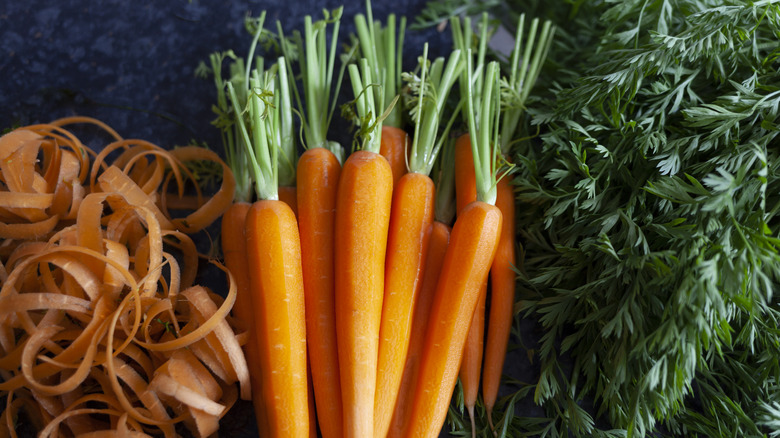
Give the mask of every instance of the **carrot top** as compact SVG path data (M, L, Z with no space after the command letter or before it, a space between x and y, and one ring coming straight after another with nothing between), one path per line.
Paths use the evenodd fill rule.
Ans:
M355 15L355 22L359 44L360 56L366 59L371 70L373 79L382 85L374 89L375 94L381 93L385 102L390 102L399 94L402 84L402 60L403 44L406 25L406 17L401 17L398 29L395 14L389 14L384 28L379 21L374 21L370 0L366 0L366 15L360 14ZM403 121L401 108L394 107L382 124L398 128L402 127Z
M511 56L510 65L510 77L501 79L501 91L502 105L504 109L501 127L501 150L503 154L508 154L516 131L526 107L526 101L540 73L543 64L551 45L555 29L549 20L544 22L539 32L539 19L535 18L531 21L527 36L527 41L524 45L525 14L521 14L518 21L515 43Z
M234 198L239 201L249 202L252 198L252 183L254 176L251 159L246 152L245 138L238 120L246 115L244 110L248 105L252 92L251 77L254 70L263 71L264 58L254 56L258 43L265 32L263 25L267 13L262 12L260 16L246 18L246 26L253 36L246 58L237 57L233 51L217 52L209 56L217 92L217 102L212 109L219 117L212 123L220 128L227 163L236 176L237 187ZM294 185L297 159L297 151L294 135L292 113L287 111L279 114L285 120L280 120L274 141L278 149L278 159L277 178L280 185ZM230 59L229 75L226 79L221 75L225 59ZM282 101L289 102L289 92L286 88L281 90L287 96L280 96ZM229 96L228 85L232 87L235 100ZM236 106L243 111L235 111Z
M381 143L381 133L383 120L389 115L399 98L397 95L384 112L378 116L379 112L384 106L384 94L375 95L371 88L382 86L375 83L367 58L361 58L355 63L349 64L348 69L355 99L342 107L344 112L351 118L355 120L358 127L358 131L353 149L357 148L379 154Z
M263 71L257 68L252 70L249 80L249 90L245 108L240 107L241 102L232 83L227 83L228 93L235 113L241 116L236 118L250 171L255 183L255 190L259 199L270 200L278 200L279 170L279 155L282 138L291 133L292 127L287 123L292 123L290 98L285 58L281 57L269 70Z
M331 11L323 10L324 18L315 22L308 14L304 20L304 32L302 36L298 30L294 31L290 42L285 38L281 23L277 21L277 27L288 70L292 71L291 60L298 59L302 81L303 91L302 97L294 80L290 83L296 102L296 108L300 115L305 148L327 147L343 162L343 151L341 145L327 138L329 127L332 119L343 78L345 65L342 66L335 84L333 80L340 23L343 11L343 6ZM330 26L330 41L328 44L328 30Z
M455 83L463 67L460 50L454 50L450 55L445 68L444 58L439 57L429 66L428 57L428 43L423 47L423 55L420 61L421 69L421 77L411 74L403 74L409 84L413 96L411 113L415 126L413 140L408 160L408 171L429 175L435 162L436 157L444 142L454 121L459 113L461 104L455 109L440 137L439 132L440 117L444 114L446 101L450 90Z

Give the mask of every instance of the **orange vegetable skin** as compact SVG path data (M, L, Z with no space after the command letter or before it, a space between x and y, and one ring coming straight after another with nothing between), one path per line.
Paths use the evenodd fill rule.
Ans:
M236 202L223 214L221 226L221 244L226 266L233 276L237 289L236 302L233 308L233 313L244 325L244 329L248 331L249 337L243 348L249 365L254 409L260 436L268 436L269 432L265 401L262 395L262 381L260 377L260 357L256 337L255 320L247 260L246 220L251 204L244 202Z
M469 134L463 134L456 140L455 149L455 171L456 211L459 212L472 202L477 199L476 183L473 156Z
M470 323L469 330L464 348L462 361L459 374L463 388L463 392L464 404L468 411L472 427L472 436L476 436L474 413L474 408L476 404L478 395L482 364L484 340L485 312L485 304L487 288L487 280L480 286L479 296L475 310Z
M407 173L406 155L409 147L409 136L404 130L393 126L383 125L382 128L380 154L386 158L389 162L393 177L393 183L397 184L401 177Z
M279 186L278 189L278 193L279 199L287 204L292 210L296 217L298 217L298 212L297 191L296 187L292 186Z
M338 317L336 322L343 405L344 437L363 438L373 436L373 410L377 376L378 342L383 299L385 258L393 185L391 169L386 159L379 154L361 150L351 154L344 164L339 181L336 215L336 313Z
M335 209L338 183L341 167L335 155L325 148L311 148L301 155L297 169L298 203L300 207L298 219L301 240L308 348L317 412L321 431L324 438L339 437L343 436L342 417L342 406L336 328L334 261Z
M471 322L465 347L460 376L463 387L464 400L472 425L472 433L474 436L474 408L478 397L483 351L485 312L485 302L487 286L487 278L481 287L480 298ZM469 134L464 134L457 139L455 147L455 164L456 206L458 213L477 198L476 182L472 149Z
M392 438L403 438L404 427L410 420L414 389L417 384L418 373L425 335L439 277L450 237L450 227L441 222L435 221L432 226L422 286L415 304L410 341L407 353L402 380L396 401L391 425L387 437Z
M283 201L261 200L252 205L247 216L247 251L257 338L260 352L263 393L266 403L271 437L309 437L309 427L307 368L303 285L299 234L296 220L291 208Z
M374 404L374 436L383 437L387 435L401 382L410 338L414 308L423 279L433 218L435 188L431 177L418 173L406 173L394 189L389 228L385 269L385 284L379 342L379 352L376 393Z
M454 226L437 287L424 345L420 371L412 409L412 417L404 437L437 437L443 425L457 378L469 326L479 298L480 288L486 279L496 251L502 221L501 214L497 207L480 201L475 201L464 209L458 217Z
M513 269L516 261L515 248L515 200L512 186L507 177L498 181L496 205L502 213L503 219L501 234L497 251L490 273L491 283L491 307L489 317L487 341L485 352L485 362L483 374L483 397L488 413L488 417L492 425L492 410L496 401L513 318L513 311L515 296L515 273Z

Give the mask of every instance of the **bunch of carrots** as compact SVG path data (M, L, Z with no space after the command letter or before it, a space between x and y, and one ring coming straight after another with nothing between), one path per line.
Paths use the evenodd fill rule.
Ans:
M318 22L306 16L303 32L287 33L278 21L274 32L265 28L265 14L247 21L253 39L246 59L229 52L212 54L211 67L217 91L216 124L221 130L227 161L237 178L234 202L223 217L221 240L225 261L238 286L234 315L249 327L250 337L244 347L249 366L259 435L263 437L398 437L437 436L443 425L459 374L471 420L481 378L491 426L513 315L515 272L518 265L514 227L514 198L510 181L511 157L528 94L538 75L554 32L549 25L533 21L524 47L524 16L520 21L508 77L502 78L499 62L486 62L488 19L484 16L476 39L469 20L452 22L455 48L449 56L429 61L427 43L415 71L402 72L404 21L390 15L384 25L374 20L369 2L365 14L355 16L357 35L346 55L337 53L342 10L326 11ZM344 78L351 84L352 100L342 107L342 114L353 121L357 132L350 151L327 137ZM481 373L486 297L489 284L492 304L488 324L485 370ZM280 50L271 61L256 55L258 48L270 42ZM466 133L454 136L461 113ZM337 77L336 58L343 59Z

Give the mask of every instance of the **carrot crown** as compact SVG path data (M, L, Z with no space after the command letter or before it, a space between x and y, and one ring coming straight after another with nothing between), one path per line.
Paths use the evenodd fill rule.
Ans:
M368 62L364 57L348 66L349 75L355 97L353 101L346 104L345 108L354 107L354 110L347 111L354 117L359 128L357 136L360 140L355 146L367 151L379 153L381 145L381 136L382 122L388 115L397 101L397 95L382 115L378 116L379 111L384 107L384 98L382 94L377 97L371 88L382 86L374 82Z
M504 109L501 127L501 150L504 155L508 154L516 131L526 107L526 101L540 73L553 39L555 28L548 19L539 31L539 18L534 18L531 22L527 37L527 41L523 48L524 40L525 14L521 14L518 21L515 43L511 57L509 78L503 78L501 82L501 91L502 105Z
M252 70L249 82L250 87L245 108L241 109L239 99L232 84L228 82L228 90L235 113L240 115L237 120L245 151L255 183L255 191L259 199L272 200L278 199L278 170L280 143L285 133L290 131L290 127L285 124L292 122L286 62L282 57L270 70L263 72L256 68Z
M301 116L301 125L303 133L303 143L306 148L325 147L331 150L341 160L343 153L341 145L327 139L328 130L333 116L344 73L344 64L334 85L333 80L340 23L343 11L343 6L331 11L323 10L324 18L315 22L310 15L304 18L304 34L294 31L291 45L285 38L281 23L277 21L277 27L288 69L292 71L291 61L297 59L299 63L303 94L303 100L294 80L290 81L296 103L296 107ZM330 32L330 42L328 43L328 25L332 25Z
M360 14L355 15L355 22L359 44L360 56L366 59L371 69L372 77L383 86L374 88L374 94L381 93L385 102L391 102L399 93L402 82L402 59L403 43L406 25L406 18L401 16L399 30L397 31L395 14L388 15L385 28L379 21L374 21L370 0L366 0L366 15ZM383 122L385 125L401 128L403 123L401 109L394 107ZM375 98L379 100L378 94Z
M460 76L461 98L465 101L466 109L465 116L470 136L475 171L477 199L494 205L497 194L496 181L496 162L499 144L499 123L501 111L498 62L493 61L485 65L485 59L488 36L488 15L484 12L481 22L475 63L473 50L471 46L473 39L470 20L466 17L462 28L457 17L453 20L453 37L456 49L462 49L466 55L466 67Z
M408 160L408 171L429 175L439 152L460 109L460 104L453 113L441 136L439 134L440 117L444 114L447 98L463 67L461 60L461 51L456 49L450 55L445 68L444 58L439 57L429 66L428 57L428 43L423 47L423 55L420 61L420 77L408 73L403 76L409 84L412 94L411 115L415 125L413 140Z

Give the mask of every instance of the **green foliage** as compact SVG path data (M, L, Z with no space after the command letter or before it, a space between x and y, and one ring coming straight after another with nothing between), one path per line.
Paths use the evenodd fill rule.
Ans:
M518 225L526 255L520 277L523 314L537 321L543 330L534 358L539 367L538 381L521 387L545 413L545 417L511 416L512 436L779 436L780 301L775 293L780 275L780 162L777 127L780 107L780 1L647 0L538 2L509 0L502 4L552 19L558 30L546 64L527 104L527 113L541 133L537 140L519 142L515 150Z

